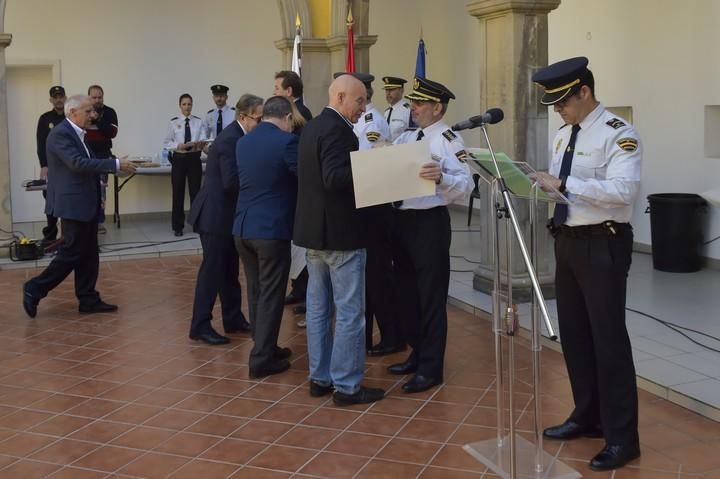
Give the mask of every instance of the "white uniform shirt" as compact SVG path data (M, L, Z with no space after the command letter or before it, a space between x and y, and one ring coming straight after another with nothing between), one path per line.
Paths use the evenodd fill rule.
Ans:
M392 142L399 137L404 132L408 129L410 121L410 103L401 100L386 109L384 113L384 117L389 125Z
M574 154L570 174L567 178L565 194L571 202L568 209L568 217L565 224L571 226L598 224L610 220L622 223L630 222L633 204L638 192L641 178L642 149L639 136L633 127L611 113L600 104L580 123L580 129L577 135ZM552 144L550 174L557 177L560 171L563 155L569 141L572 129L568 124L558 131Z
M441 120L424 129L410 130L403 133L395 140L393 144L403 144L415 141L420 132L424 131L424 136L420 141L429 141L431 157L428 161L434 160L439 162L442 170L442 180L436 187L435 195L404 200L400 209L428 209L439 206L447 205L456 200L466 199L473 189L474 184L469 167L465 162L468 155L462 137L454 132Z
M222 125L223 129L230 125L235 119L235 108L226 104L222 109L214 108L209 110L204 120L206 135L206 139L214 139L217 135L217 126L218 110L222 110Z
M163 146L168 149L175 149L179 145L185 143L185 116L180 116L170 119L169 124L168 131L163 142ZM189 124L191 133L191 141L199 141L207 139L205 128L202 120L198 117L194 115L191 115Z
M365 112L353 127L355 133L359 141L359 150L366 150L371 149L374 143L380 141L390 141L390 130L388 125L382 115L372 103L368 103Z

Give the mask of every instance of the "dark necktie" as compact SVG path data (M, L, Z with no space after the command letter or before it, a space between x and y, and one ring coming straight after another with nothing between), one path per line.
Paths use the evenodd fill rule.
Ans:
M218 109L217 123L216 126L216 135L219 135L223 128L222 110Z
M391 118L391 116L393 111L393 107L390 107L387 115L386 120L389 125Z
M425 135L423 130L420 130L417 136L415 141L419 141L422 140ZM399 207L403 205L403 200L398 200L400 201L396 201L392 202L393 207L396 208L401 208Z
M572 126L572 132L566 149L564 153L559 174L559 178L565 178L570 174L574 153L577 134L581 127L577 124ZM553 225L557 227L564 224L567 219L568 213L568 205L563 203L557 203L555 207L553 218Z
M189 143L191 140L191 136L190 123L189 125L190 119L188 118L185 119L184 136L184 143Z

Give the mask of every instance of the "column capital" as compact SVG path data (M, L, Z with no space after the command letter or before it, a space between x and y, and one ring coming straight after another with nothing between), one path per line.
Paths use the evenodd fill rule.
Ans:
M475 0L468 3L466 7L469 14L479 18L510 12L514 13L533 14L546 14L560 6L561 0Z
M12 40L12 35L8 33L0 33L0 48L4 49L10 45Z

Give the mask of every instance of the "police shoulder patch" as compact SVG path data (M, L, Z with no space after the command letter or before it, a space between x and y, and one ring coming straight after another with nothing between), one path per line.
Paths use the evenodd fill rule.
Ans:
M370 131L366 133L366 135L367 139L371 142L375 142L376 141L380 138L380 134L377 132Z
M469 159L469 155L467 151L463 149L456 152L455 155L460 162L465 163Z
M368 122L372 121L373 119L373 114L371 113L367 113L365 116L365 121Z
M209 114L213 112L215 110L213 109L209 109L207 113Z
M637 139L627 137L619 139L616 143L621 149L625 151L632 152L636 150L638 146L638 142Z
M457 138L457 135L450 129L446 130L441 134L450 142L451 142Z
M614 129L617 129L626 125L623 121L617 118L612 118L612 119L606 122L606 124Z

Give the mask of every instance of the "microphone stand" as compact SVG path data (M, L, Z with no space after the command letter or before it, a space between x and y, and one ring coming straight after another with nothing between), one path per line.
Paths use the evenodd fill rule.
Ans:
M545 452L542 445L540 382L540 326L537 313L539 309L551 340L557 340L533 262L537 259L536 231L537 185L533 185L530 221L532 254L528 249L523 237L516 211L511 199L511 193L502 174L488 135L485 122L479 123L473 127L480 127L489 150L495 172L491 196L494 202L493 252L495 264L493 303L493 328L495 335L497 434L496 439L467 444L464 449L487 465L503 478L517 479L520 470L521 477L544 478L569 478L582 477L578 473ZM513 260L511 240L513 236L518 243L526 270L532 285L531 323L533 403L535 445L522 438L516 438L514 389L515 377L515 361L514 338L518 328L517 310L512 297L512 264ZM502 219L510 220L506 225L506 262L507 306L503 312L502 305L500 258L500 223ZM508 361L507 386L509 418L507 439L505 435L504 377L502 336L508 339ZM522 463L518 469L518 447L520 448ZM502 195L502 204L498 199Z

